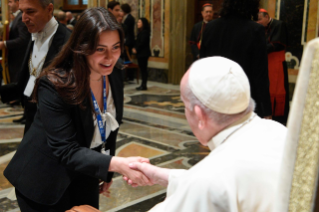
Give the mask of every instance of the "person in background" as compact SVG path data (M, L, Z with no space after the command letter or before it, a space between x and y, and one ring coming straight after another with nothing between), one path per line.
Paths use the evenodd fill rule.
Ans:
M147 68L148 64L148 60L151 54L150 45L150 28L148 20L145 18L140 18L137 23L138 32L137 37L137 39L135 43L135 48L133 48L133 53L135 53L137 57L138 63L142 76L142 82L140 86L135 89L138 90L147 90L147 84L148 72Z
M122 3L121 8L124 14L123 21L122 20L125 37L125 48L129 49L128 50L128 54L131 55L132 55L132 48L134 47L135 43L135 35L134 31L135 27L135 18L130 14L131 10L131 8L129 4L123 4ZM129 82L134 80L134 75L135 73L131 71L127 73ZM127 56L125 54L125 61L127 61L129 60Z
M54 6L53 5L53 0L20 0L19 7L22 14L22 20L31 34L32 32L32 40L30 39L27 49L24 53L24 59L21 65L21 69L19 70L17 83L12 83L5 85L0 89L1 101L6 103L20 98L24 106L24 116L18 121L25 124L25 133L27 132L33 122L34 117L37 110L37 105L30 100L33 92L36 77L39 76L43 69L48 66L58 53L69 38L71 34L69 30L57 22L53 15Z
M123 112L123 87L120 72L114 72L113 69L123 49L124 37L122 29L113 15L103 7L86 9L78 21L70 38L61 51L37 79L33 99L38 104L38 110L31 128L24 137L17 151L5 170L4 175L16 189L17 200L22 212L27 211L60 212L68 210L74 206L87 204L99 208L99 191L108 195L108 189L112 183L113 172L118 172L133 179L138 185L150 185L149 180L140 172L131 169L127 166L131 162L150 162L145 158L136 157L124 158L115 156L116 139ZM99 179L102 181L99 188Z
M67 13L66 11L67 23L67 24L71 24L71 25L75 26L75 25L77 21L74 17L70 11L68 11Z
M205 30L206 24L212 20L213 18L213 5L211 4L205 4L202 6L202 10L201 12L203 19L203 20L195 24L192 30L192 31L189 43L191 44L191 47L193 56L193 60L196 61L198 58L199 60L199 52L201 44L203 32Z
M18 74L21 68L21 65L24 59L28 44L30 40L31 36L30 32L28 32L27 26L23 23L22 18L22 14L19 9L19 5L20 1L18 0L9 0L8 5L12 13L13 18L14 18L10 24L11 26L9 32L9 38L5 41L0 41L0 50L7 49L8 53L8 65L10 80L10 82L16 83L18 80Z
M59 11L56 18L59 23L65 27L66 27L67 23L67 20L66 13L62 11Z
M262 24L265 28L268 58L268 68L270 84L269 88L272 106L272 118L277 121L285 125L287 121L289 110L289 92L288 73L288 69L287 64L285 58L285 51L288 44L288 31L285 23L279 20L274 19L269 16L268 12L264 9L260 9L259 11L257 23Z
M121 10L120 3L116 1L110 1L107 6L108 11L112 13L115 17L116 19L120 18L118 17L121 16Z
M220 14L221 18L215 19L207 24L204 32L200 52L200 57L202 58L212 56L222 56L230 59L238 63L243 69L247 75L251 86L251 96L256 102L256 112L260 117L272 119L272 112L269 88L268 65L265 36L265 28L253 21L252 17L257 21L258 16L260 0L223 0L222 7Z

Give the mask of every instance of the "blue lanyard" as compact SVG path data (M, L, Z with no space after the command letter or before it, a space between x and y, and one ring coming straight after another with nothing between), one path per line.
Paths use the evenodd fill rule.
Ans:
M94 109L97 115L97 122L101 136L102 140L102 142L105 142L106 140L105 135L105 131L106 123L103 123L103 120L100 111L99 106L93 93L91 89L91 94L93 102ZM103 77L103 95L104 109L104 113L106 113L107 109L107 103L106 86L106 79L104 75Z

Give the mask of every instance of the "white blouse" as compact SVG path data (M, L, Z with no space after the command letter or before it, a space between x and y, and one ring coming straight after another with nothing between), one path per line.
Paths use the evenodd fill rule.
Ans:
M105 137L108 138L109 134L110 136L111 131L115 131L119 126L118 123L115 118L116 116L116 110L113 97L112 96L111 86L109 86L109 93L107 97L107 109L106 113L101 113L101 109L100 112L102 115L103 123L106 123ZM94 128L95 128L94 131L93 137L90 148L94 148L102 144L102 141L101 136L97 122L96 116L93 112Z

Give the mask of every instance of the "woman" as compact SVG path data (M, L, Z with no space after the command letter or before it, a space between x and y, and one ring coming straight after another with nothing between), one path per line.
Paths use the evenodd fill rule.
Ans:
M249 79L251 87L251 95L256 103L256 112L260 117L271 118L272 111L269 90L268 67L268 61L267 57L265 31L264 27L256 23L251 19L257 20L258 16L260 0L223 0L222 7L220 14L221 18L214 20L207 24L203 36L200 53L200 58L212 56L223 56L236 62L242 67Z
M148 20L145 18L140 18L137 23L138 33L135 48L133 48L133 54L134 52L137 56L138 64L139 65L142 76L142 83L138 88L137 86L136 90L147 90L147 86L148 70L147 72L148 59L151 54L150 47L150 29Z
M4 174L16 189L16 195L21 211L64 211L76 205L88 204L98 209L99 204L99 190L106 193L112 182L112 172L118 172L124 175L132 176L139 185L149 184L148 179L138 172L132 172L127 165L132 161L149 161L138 157L127 158L112 157L115 153L115 146L118 129L118 123L121 123L123 108L123 90L121 73L112 71L122 51L124 41L122 29L118 24L114 16L103 8L92 8L84 11L76 25L71 37L62 50L49 67L42 72L36 83L34 98L38 105L38 110L33 124L23 139L15 155L5 170ZM99 179L105 182L99 189Z

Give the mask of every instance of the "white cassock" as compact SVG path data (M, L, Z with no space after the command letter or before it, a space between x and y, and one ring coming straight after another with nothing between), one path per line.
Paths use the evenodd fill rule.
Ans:
M212 152L205 158L189 170L171 170L169 177L169 183L167 189L167 197L164 202L160 203L150 210L152 212L167 212L176 211L186 212L190 211L203 212L269 212L273 210L274 203L279 180L279 174L284 148L284 144L287 130L285 126L271 120L262 119L254 113L251 113L238 122L229 127L218 134L210 141L208 145Z

